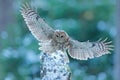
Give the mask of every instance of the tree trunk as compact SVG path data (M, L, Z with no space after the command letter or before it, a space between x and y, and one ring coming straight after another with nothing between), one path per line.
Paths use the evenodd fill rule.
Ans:
M120 80L120 0L117 0L116 5L117 5L116 8L116 28L117 32L115 40L115 49L114 62L114 80Z
M8 27L9 23L10 25L13 20L13 16L12 16L14 11L13 10L13 0L0 0L0 33L5 30L5 29L7 25Z
M69 67L65 60L65 56L64 55L66 54L60 51L56 51L56 52L49 54L45 53L41 53L40 58L41 66L40 70L40 74L41 80L71 80L71 72Z
M4 39L5 38L4 34L6 34L6 27L9 25L13 24L13 15L14 11L13 8L13 4L14 0L0 0L0 38ZM0 49L1 47L3 44L4 43L0 43Z

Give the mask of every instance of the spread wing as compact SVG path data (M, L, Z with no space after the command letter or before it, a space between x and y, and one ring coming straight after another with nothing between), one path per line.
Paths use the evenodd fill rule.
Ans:
M96 42L88 42L90 41L84 42L80 42L73 40L70 41L70 45L68 49L68 52L71 57L81 60L87 60L88 58L92 58L97 57L110 53L110 50L112 50L113 45L110 45L111 41L109 42L105 41L108 39L106 38L105 40L101 41L100 40Z
M54 31L50 26L49 28L48 24L46 24L44 20L40 17L36 11L34 11L34 10L30 5L26 3L26 4L23 5L20 10L21 13L29 29L33 35L38 41L42 41L49 40L51 39L54 32Z

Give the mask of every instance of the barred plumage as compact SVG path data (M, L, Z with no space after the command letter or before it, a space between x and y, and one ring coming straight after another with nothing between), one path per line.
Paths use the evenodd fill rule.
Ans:
M34 11L34 10L30 5L26 3L26 4L23 5L20 10L21 13L29 29L35 38L40 41L50 40L51 39L54 32L54 31L50 26L49 28L48 24L46 24L44 20L38 15L36 11Z
M111 41L107 42L107 38L104 40L100 40L96 42L88 42L90 41L84 42L80 42L73 40L71 40L69 50L68 48L70 56L77 59L83 60L87 60L89 58L99 57L105 54L111 53L110 52L110 50L114 50L112 49L113 45L109 45L113 42Z
M72 58L75 58L81 60L87 60L88 58L92 58L97 57L110 53L110 50L112 50L113 45L110 45L112 41L108 42L107 41L107 37L105 40L101 40L101 39L96 42L88 42L90 41L85 42L81 42L71 39L65 31L61 30L54 30L49 26L45 22L31 6L27 4L26 4L22 6L20 11L21 11L22 16L23 16L26 23L29 29L33 35L37 40L41 42L40 45L42 47L38 48L44 52L49 53L51 53L57 50L60 50L64 52L66 51L66 48L68 50L69 54ZM69 61L68 58L66 58L67 60L65 61ZM64 56L68 57L66 55Z

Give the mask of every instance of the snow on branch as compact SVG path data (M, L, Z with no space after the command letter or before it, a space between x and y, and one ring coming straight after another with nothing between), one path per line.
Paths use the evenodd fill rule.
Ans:
M61 51L57 51L55 52L50 54L46 53L41 53L40 58L41 67L39 68L41 68L40 71L41 69L40 74L41 80L71 80L71 73L70 69L68 65L64 59L65 59L65 53L64 53Z

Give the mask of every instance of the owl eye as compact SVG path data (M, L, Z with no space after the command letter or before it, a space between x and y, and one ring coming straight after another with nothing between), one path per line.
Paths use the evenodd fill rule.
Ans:
M61 38L63 37L62 35Z
M57 34L56 37L59 37Z

